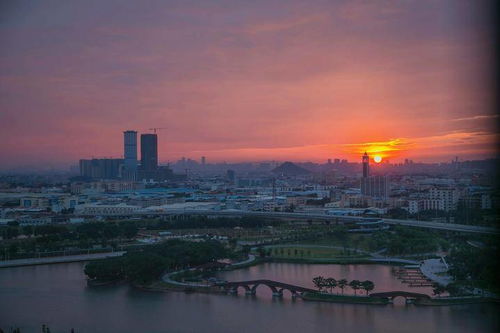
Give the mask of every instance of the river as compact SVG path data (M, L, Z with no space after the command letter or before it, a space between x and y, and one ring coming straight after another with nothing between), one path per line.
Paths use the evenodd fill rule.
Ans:
M402 304L386 305L359 305L309 302L291 299L288 294L282 299L273 299L266 287L259 287L256 297L242 295L232 296L208 294L188 294L176 292L146 292L123 285L108 287L87 288L82 263L71 263L0 269L0 328L7 332L9 327L20 327L22 332L39 332L42 324L48 324L52 333L69 332L73 327L76 333L85 332L244 332L355 332L497 332L500 327L498 316L499 306L485 304L444 307L422 307ZM361 280L370 279L376 283L376 291L401 290L406 287L393 277L390 266L378 265L325 265L273 264L260 265L235 271L221 273L220 276L229 280L274 279L285 282L312 287L311 278L318 275ZM423 289L409 288L414 292Z

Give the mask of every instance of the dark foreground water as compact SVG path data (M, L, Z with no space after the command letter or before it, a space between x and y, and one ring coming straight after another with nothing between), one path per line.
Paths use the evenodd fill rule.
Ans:
M110 287L90 288L86 286L82 263L74 263L16 268L0 269L0 328L7 332L10 326L20 327L22 332L39 332L42 324L48 324L52 333L69 332L72 327L77 332L269 332L421 332L497 332L500 327L498 316L499 307L495 305L474 305L443 307L422 307L399 304L383 306L305 302L300 300L293 301L286 294L284 299L273 299L266 288L260 286L256 297L197 294L143 292L124 285ZM377 283L377 291L405 288L392 275L390 266L372 265L352 265L346 266L322 265L267 264L222 274L225 278L233 280L247 280L259 278L280 279L281 281L309 286L311 277L320 274L337 278L369 279Z

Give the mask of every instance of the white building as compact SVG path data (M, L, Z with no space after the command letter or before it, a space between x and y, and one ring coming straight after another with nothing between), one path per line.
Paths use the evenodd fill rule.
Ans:
M408 212L411 214L417 214L420 210L420 201L418 200L409 200L408 203Z
M445 204L444 200L438 200L429 199L425 200L422 200L422 210L441 210L448 211L448 210L444 208L446 207Z
M429 196L430 201L437 201L441 200L443 204L433 203L429 203L429 205L434 207L436 205L440 206L439 210L443 210L448 211L456 209L459 198L459 194L458 191L452 188L437 188L435 187L430 189ZM433 209L435 208L430 208Z
M492 203L491 196L488 194L482 194L481 197L481 209L492 209Z

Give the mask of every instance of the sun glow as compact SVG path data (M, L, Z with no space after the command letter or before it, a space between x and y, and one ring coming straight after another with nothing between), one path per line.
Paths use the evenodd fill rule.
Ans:
M373 159L375 163L380 163L382 161L382 157L379 155L375 155Z

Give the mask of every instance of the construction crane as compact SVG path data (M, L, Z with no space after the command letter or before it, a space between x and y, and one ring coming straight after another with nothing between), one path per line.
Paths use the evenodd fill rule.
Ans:
M167 129L165 128L149 128L149 130L153 130L154 134L156 134L157 130Z

